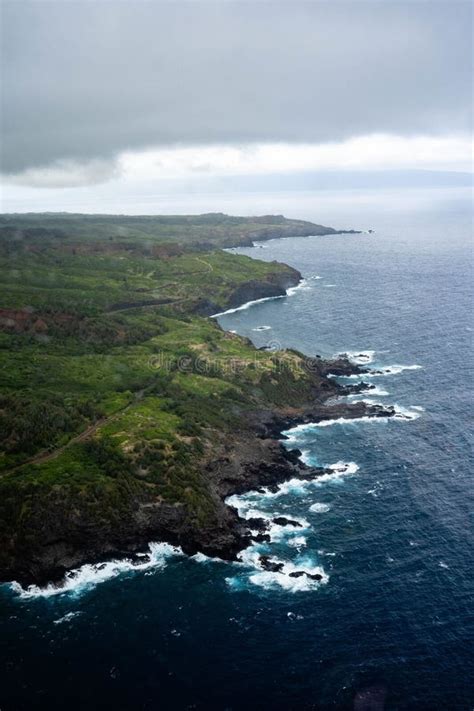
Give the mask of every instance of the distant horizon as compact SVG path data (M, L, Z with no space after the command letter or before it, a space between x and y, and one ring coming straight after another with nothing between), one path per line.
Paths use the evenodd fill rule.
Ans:
M284 214L289 202L304 202L312 199L317 202L337 201L350 203L364 196L367 201L378 201L386 196L389 202L405 196L407 203L416 199L416 195L426 202L431 194L434 200L455 197L462 200L472 192L473 174L468 172L420 171L380 171L376 174L366 171L335 173L301 173L290 176L252 176L248 179L241 176L231 176L226 179L204 179L164 181L162 185L149 186L130 192L126 185L105 185L88 188L51 190L39 189L17 188L15 197L4 188L4 197L0 204L1 214L45 213L146 215L201 214L217 213L249 215ZM291 214L294 219L313 219L306 214Z

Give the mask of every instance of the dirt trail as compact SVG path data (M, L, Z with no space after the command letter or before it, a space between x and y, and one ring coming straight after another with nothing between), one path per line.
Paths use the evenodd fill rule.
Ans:
M10 474L18 470L27 465L43 463L55 459L67 449L74 444L84 441L93 435L100 427L109 422L126 411L130 407L142 399L147 390L154 386L150 386L150 388L140 390L135 393L134 399L122 408L111 415L100 419L93 423L80 433L72 438L64 445L52 451L43 451L31 458L9 469L0 472L0 477Z
M157 306L174 304L184 300L184 297L175 299L168 297L163 297L141 302L121 302L110 306L107 310L107 312L119 312L133 309L144 308L148 308ZM169 275L171 277L188 276L187 275L210 273L214 271L213 265L203 259L196 257L195 259L207 267L207 272L201 269L191 271L175 272ZM160 285L160 289L164 290L179 287L178 282L170 282ZM148 289L147 292L157 291L155 287L154 288Z
M101 426L110 421L118 415L123 413L130 406L143 397L145 390L140 390L135 396L133 401L117 412L110 416L102 418L88 427L82 432L72 438L64 445L52 451L44 451L27 460L22 463L1 472L0 477L14 472L27 465L43 463L55 459L69 447L74 444L84 441L94 434ZM167 304L176 303L183 300L182 298L176 299L163 298L154 300L150 302L123 304L118 304L109 308L109 312L123 311L131 309L142 308ZM209 272L213 272L213 265L202 259L196 256L196 260L207 266ZM183 275L187 274L204 273L202 269L195 272L183 272Z

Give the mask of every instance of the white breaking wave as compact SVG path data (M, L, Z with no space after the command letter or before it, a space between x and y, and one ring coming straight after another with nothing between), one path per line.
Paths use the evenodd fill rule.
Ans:
M352 398L360 397L361 393L365 393L370 396L374 396L383 397L388 396L390 393L386 390L378 387L374 387L360 392L352 393L345 397Z
M424 411L424 408L415 405L408 407L409 408L396 404L393 405L395 413L392 417L388 418L383 418L381 419L408 420L408 421L418 419L421 415L420 413ZM379 406L383 407L383 403L378 402L370 399L363 399L358 401L354 401L354 403L363 402L368 405Z
M289 592L294 592L309 591L324 585L329 581L329 577L321 566L317 566L304 572L315 573L322 576L320 581L309 578L305 575L298 577L291 577L289 573L297 571L296 567L292 570L276 573L268 571L257 572L249 577L250 582L257 586L269 589L281 588Z
M373 362L375 355L378 352L374 350L368 350L364 351L360 350L361 351L347 351L346 354L349 360L353 363L362 365L367 364Z
M302 279L299 284L293 287L289 287L286 291L286 293L281 295L266 297L249 301L237 307L228 309L224 311L211 315L210 318L216 318L248 309L254 305L273 300L285 298L289 296L293 296L298 290L308 290L312 288L309 286L306 279ZM252 329L255 330L265 330L262 328L258 329ZM271 327L266 327L265 329Z
M270 559L272 563L281 564L280 572L266 571L260 558L262 554L259 546L250 546L238 556L242 562L238 564L257 571L248 575L248 580L254 585L268 589L278 588L292 592L305 591L317 588L321 585L327 584L329 577L321 566L317 565L308 556L295 562L282 560L272 557ZM232 586L239 585L240 576L236 578L227 578L226 581ZM321 576L320 580L316 580L309 577L305 574ZM291 573L300 573L300 576L292 576Z
M279 495L271 492L261 494L254 491L241 495L232 495L226 499L226 504L236 509L240 518L247 520L255 518L265 519L268 527L266 531L270 537L271 541L277 541L286 536L294 532L310 528L310 523L303 518L298 516L282 514L275 511L271 513L255 508L255 497L264 498ZM275 523L274 519L281 517L286 519L290 522L286 524ZM295 522L298 526L293 525L291 522Z
M278 295L249 301L245 303L240 306L223 311L212 315L210 318L216 318L241 311L246 310L256 304L257 304L273 300L285 298L286 295Z
M64 615L64 616L53 621L54 624L62 624L66 622L70 622L73 619L83 614L82 612L78 611L74 612L70 612Z
M288 296L292 296L296 293L301 290L310 290L311 288L306 279L302 279L296 286L288 288L286 291L286 295Z
M312 453L310 449L305 449L307 450L303 450L299 458L303 463L309 466L317 466L317 460L314 454Z
M360 468L355 462L349 462L339 461L336 463L325 468L331 470L322 475L317 477L313 482L315 486L320 486L326 483L337 483L342 481L344 477L356 474Z
M276 561L284 563L280 572L260 571L250 575L249 579L252 584L268 589L280 588L289 592L310 591L328 583L329 577L324 570L322 566L316 565L309 559L307 562L295 563L288 561ZM315 580L308 577L305 573L322 576L320 580ZM298 577L294 577L289 574L298 572L303 572L304 574Z
M286 436L285 443L288 444L295 444L299 442L301 435L308 431L312 431L315 426L315 423L306 423L304 424L297 425L288 430L282 431L282 435Z
M311 484L311 480L305 479L293 478L278 485L278 489L275 491L270 490L267 486L262 489L262 495L266 498L277 498L283 495L294 494L300 494L305 493L305 489Z
M168 558L178 555L183 555L181 549L165 543L153 543L149 543L149 552L138 556L139 561L127 559L114 560L96 564L85 564L79 568L70 570L65 576L62 582L56 585L51 583L43 587L33 585L23 588L17 581L10 584L11 589L24 599L40 597L48 597L68 593L78 595L94 587L100 583L115 577L125 572L147 570L151 568L159 569L164 567Z
M369 422L372 423L384 423L401 420L410 421L420 418L420 411L416 405L413 409L394 404L395 414L388 416L366 416L355 418L339 418L323 420L319 422L299 425L283 433L287 436L286 443L297 444L302 434L309 432L317 428L325 428L336 424L343 425L350 425ZM367 399L354 402L362 402L373 405L380 405L382 404Z
M412 419L401 415L397 416L396 414L389 417L374 417L366 416L359 418L340 418L332 420L326 420L322 422L314 424L315 427L328 427L337 424L346 425L369 422L372 423L376 422L379 423L385 423L397 419Z
M272 519L272 515L254 508L256 502L252 500L252 492L240 495L236 494L230 496L226 498L225 503L237 510L239 517L243 518L247 520L253 518L263 518L266 520ZM279 514L273 514L276 516Z
M346 462L341 460L327 467L336 473L349 475L357 473L360 468L355 462Z
M289 538L287 542L289 546L299 549L304 547L307 545L307 541L306 537L302 536L296 536Z
M263 488L260 496L266 499L278 498L285 495L292 494L305 494L310 487L317 486L326 481L339 479L343 476L356 474L360 467L354 462L339 461L334 464L329 465L325 467L328 471L311 479L305 479L293 478L279 485L276 491L272 491L266 487ZM297 520L301 523L303 520L291 516L292 520ZM245 518L252 518L248 514L247 508ZM278 518L278 513L273 515ZM228 498L227 503L231 503Z
M309 509L311 512L320 513L324 513L330 510L330 506L326 504L322 503L316 503L312 505L311 505Z
M370 371L366 373L353 374L348 376L341 376L345 378L356 379L363 379L375 377L381 377L391 375L396 375L401 373L407 370L416 370L421 369L424 367L418 364L408 365L402 365L394 364L396 365L385 366L380 368L376 371Z
M216 557L214 558L206 555L201 552L199 552L190 557L191 561L192 560L199 563L203 563L222 562L222 559Z
M389 395L390 393L386 390L377 386L367 391L368 396L375 396L384 397Z

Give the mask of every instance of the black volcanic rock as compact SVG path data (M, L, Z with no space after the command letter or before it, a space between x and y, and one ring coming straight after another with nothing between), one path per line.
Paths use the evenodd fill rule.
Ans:
M315 573L317 574L313 574L306 572L308 571L294 571L290 573L289 572L289 577L296 578L302 577L305 576L309 578L314 580L319 581L322 579L322 575Z
M350 361L345 354L331 360L318 360L321 366L320 371L322 375L346 376L366 373L367 371L362 369L356 364Z
M256 530L260 532L264 532L267 531L269 526L268 521L262 518L250 518L246 520L248 525L252 530Z
M263 569L270 572L277 572L277 573L281 572L284 566L284 563L272 560L269 556L265 555L260 555L259 560L260 564Z
M286 518L286 517L281 516L273 519L272 519L274 524L282 526L290 526L302 528L302 524L294 520Z

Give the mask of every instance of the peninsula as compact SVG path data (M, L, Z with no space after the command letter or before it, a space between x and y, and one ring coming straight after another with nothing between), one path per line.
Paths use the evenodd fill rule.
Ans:
M274 352L256 349L249 340L222 330L211 315L256 299L284 295L302 279L299 272L285 264L263 262L222 250L227 247L252 244L254 240L338 233L332 228L277 216L245 218L216 214L194 216L140 217L57 214L0 215L1 304L0 313L1 402L0 407L0 581L16 580L24 584L59 580L70 567L142 550L151 539L180 545L187 554L199 551L231 560L256 534L224 500L229 495L296 476L319 475L300 462L297 451L287 451L279 441L280 432L291 424L332 417L387 416L394 412L376 406L327 400L346 391L329 375L363 372L343 357L330 362L289 350Z

